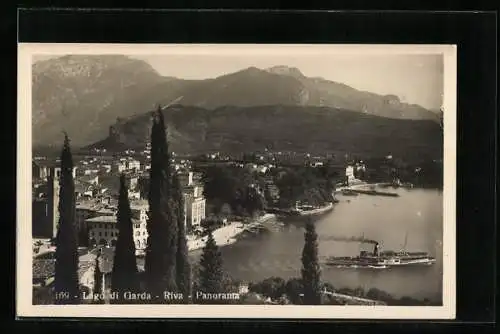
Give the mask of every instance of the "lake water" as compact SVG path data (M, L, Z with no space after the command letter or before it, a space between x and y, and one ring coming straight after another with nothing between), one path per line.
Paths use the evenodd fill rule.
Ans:
M331 212L317 218L315 224L318 237L320 263L328 256L348 256L357 255L360 250L372 250L373 245L325 240L330 236L362 236L379 241L382 250L401 250L407 237L406 250L411 251L427 251L438 260L432 266L392 268L383 270L378 269L355 269L331 267L321 263L322 279L337 288L347 287L352 288L362 287L366 291L371 288L378 288L398 297L407 296L441 301L442 291L442 250L443 218L442 207L443 199L441 191L425 189L390 189L399 193L400 197L389 197L362 195L356 196L336 196L340 200ZM272 228L270 232L248 237L221 249L225 270L235 278L245 281L259 281L272 276L278 276L283 278L300 277L301 261L301 254L304 242L304 221L286 219L282 227Z

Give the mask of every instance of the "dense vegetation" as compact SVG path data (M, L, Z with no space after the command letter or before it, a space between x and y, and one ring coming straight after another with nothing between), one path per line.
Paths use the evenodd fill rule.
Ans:
M182 293L184 297L184 302L189 302L189 297L191 294L191 286L192 282L191 277L191 268L188 257L188 248L186 236L186 220L184 212L184 200L180 182L178 176L174 173L172 180L173 199L175 204L175 215L177 222L177 239L176 262L176 283L178 291Z
M120 179L120 188L118 206L117 223L119 231L114 255L112 275L112 291L118 292L118 298L112 302L124 304L127 301L123 299L125 292L132 292L137 293L139 289L138 272L135 251L135 245L133 235L132 215L128 195L128 189L126 185L125 176L121 174Z
M236 154L245 151L259 151L266 147L274 151L285 151L308 152L312 154L331 152L357 154L367 157L391 154L413 160L423 157L437 158L442 156L443 148L442 130L436 121L417 121L392 119L362 114L346 110L318 107L280 106L228 107L211 110L187 106L171 106L163 111L169 125L169 141L174 152L195 153L218 151ZM148 138L151 113L134 117L116 126L116 134L96 143L94 147L105 147L109 150L127 147L143 150Z
M58 204L59 218L55 243L57 248L56 249L55 257L56 261L55 266L55 283L56 303L63 304L73 304L79 302L78 258L77 247L77 234L75 220L75 188L72 173L73 167L73 163L68 136L65 134L63 147L61 155L61 172L60 176L59 205Z
M306 167L281 167L272 169L264 173L253 172L246 168L227 165L209 165L198 169L203 173L204 195L213 209L213 214L218 215L229 206L231 215L244 216L251 216L260 212L269 207L277 206L288 208L295 206L296 202L312 205L319 206L332 201L332 192L335 187L335 183L340 177L338 171L327 166L318 168ZM279 202L275 203L275 199L270 194L267 186L269 182L276 185L279 191Z
M147 280L147 289L161 304L163 291L176 291L176 259L178 235L177 217L175 213L175 205L173 198L170 162L170 154L166 137L166 128L160 106L154 118L151 133L151 161L149 195L148 197L149 207L147 228L148 232L148 237L145 262L145 269Z
M254 172L249 171L248 169L230 166L213 166L202 168L204 187L204 195L213 208L213 211L216 215L222 212L223 206L229 205L232 214L240 216L252 216L264 210L267 204L262 193L258 189L264 189L264 177Z
M199 291L212 294L225 292L225 288L223 282L224 274L222 266L222 256L218 247L213 237L212 231L208 229L208 235L206 243L203 249L199 265L198 274L198 278L196 286L196 290ZM198 300L196 301L202 303L207 302L204 300Z
M317 305L321 303L321 272L318 260L318 251L317 234L316 234L314 222L310 219L306 225L304 239L305 241L302 253L302 262L301 279L303 290L303 303L307 305Z
M333 201L332 193L335 188L335 181L340 178L339 174L330 170L327 166L324 168L300 167L290 168L281 168L273 172L275 176L277 186L280 192L280 207L289 207L294 206L296 202L306 203L310 205L319 206L323 205L327 202Z
M303 286L301 278L292 278L285 280L279 277L271 277L259 282L253 283L249 285L249 291L255 293L259 294L277 303L288 304L304 304L303 297ZM326 288L328 291L346 295L381 301L386 303L390 306L439 306L441 303L427 299L422 300L406 296L398 298L386 292L373 287L367 291L361 287L355 288L343 288L337 289L329 283L323 281L320 288L322 290ZM338 305L343 303L335 298L331 297L323 296L321 300L321 304Z
M359 171L355 172L356 176L361 179L370 182L390 182L397 178L402 182L408 182L413 184L418 187L422 187L443 188L443 164L442 160L422 160L410 163L398 157L390 159L385 158L371 159L365 161L367 167L365 171Z

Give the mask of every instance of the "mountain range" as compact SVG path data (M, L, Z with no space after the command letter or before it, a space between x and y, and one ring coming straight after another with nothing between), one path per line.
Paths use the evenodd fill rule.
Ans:
M252 67L211 79L199 80L187 80L159 75L147 62L119 55L90 56L82 55L70 55L37 62L32 65L32 100L33 146L60 146L63 130L70 134L73 146L82 147L107 140L130 145L144 141L141 125L149 116L148 111L154 110L158 104L174 106L165 110L169 124L170 134L179 147L191 150L195 142L202 143L196 149L207 146L211 148L240 147L255 142L283 143L296 140L299 133L305 136L301 140L325 146L342 145L335 140L376 133L380 145L394 141L393 133L400 133L404 129L409 132L404 138L425 136L440 130L436 113L417 105L402 103L396 95L381 95L357 90L341 83L304 76L299 69L282 65L264 69ZM137 139L130 133L138 133Z
M350 153L373 157L378 157L390 154L408 159L434 159L442 156L442 130L436 122L425 120L421 121L393 119L358 113L347 110L324 107L290 106L222 107L214 109L206 109L192 106L172 105L162 110L168 126L168 138L171 149L176 152L199 153L219 151L231 153L238 153L248 151L262 151L266 148L272 151L290 151L320 154L327 152L338 154ZM87 147L119 151L131 148L142 151L150 138L153 111L118 122L109 128L109 134L106 138Z

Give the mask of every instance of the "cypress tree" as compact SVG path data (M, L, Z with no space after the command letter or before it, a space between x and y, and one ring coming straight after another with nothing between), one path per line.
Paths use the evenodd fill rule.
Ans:
M318 262L318 249L317 236L314 224L311 219L306 223L305 242L302 254L302 280L304 297L303 300L305 305L319 305L321 302L321 295L320 268Z
M77 233L75 223L75 190L73 177L72 173L73 165L68 136L65 134L63 147L61 155L61 166L59 198L59 203L58 207L59 213L59 217L58 228L55 241L56 247L55 257L56 261L55 266L55 288L56 304L74 304L80 301L79 292L78 263L77 242Z
M94 284L93 291L95 297L95 293L96 294L100 295L102 292L102 272L100 271L99 262L100 255L101 254L97 255L95 259L94 272ZM93 301L94 304L100 304L104 303L104 300L101 300L100 297L96 297Z
M170 291L176 291L176 278L175 271L176 263L177 225L176 220L173 214L171 197L170 158L168 150L166 131L163 117L160 106L154 116L151 134L151 157L150 184L148 198L149 203L148 222L147 226L148 232L148 243L146 251L145 268L148 290L152 294L153 302L164 302L161 296L165 290Z
M118 228L118 235L114 257L112 275L112 291L118 293L118 298L112 301L114 303L125 303L124 292L138 292L138 273L135 252L135 246L133 236L132 214L128 197L128 190L125 181L125 177L122 173L120 177L120 188L118 204L117 222Z
M184 208L184 201L181 187L178 176L175 172L172 179L173 189L173 195L175 203L176 216L177 220L177 230L178 235L177 242L176 267L176 282L178 290L183 294L185 303L189 302L189 297L191 293L191 269L188 256L188 248L186 236L186 230Z
M220 251L215 241L211 230L209 230L206 244L204 246L199 265L199 278L198 287L201 292L208 293L218 293L223 291L223 280L222 259Z

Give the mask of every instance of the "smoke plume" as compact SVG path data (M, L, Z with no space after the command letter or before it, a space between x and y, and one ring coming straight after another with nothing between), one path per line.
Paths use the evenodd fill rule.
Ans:
M335 241L350 242L354 242L372 244L378 244L378 241L375 240L362 237L358 237L352 236L354 237L338 236L325 236L327 237L323 237L319 238L322 240L329 241Z

